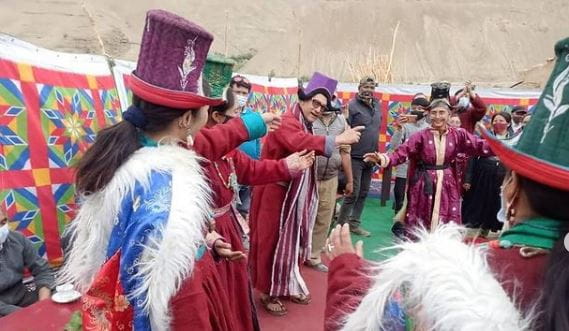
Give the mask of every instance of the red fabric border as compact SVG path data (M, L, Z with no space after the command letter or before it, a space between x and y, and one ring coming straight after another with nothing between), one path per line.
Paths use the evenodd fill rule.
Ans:
M562 168L528 155L519 152L512 148L504 144L498 140L486 130L482 130L483 135L487 140L491 148L494 152L507 167L523 176L531 179L539 183L559 189L569 191L569 170Z
M131 88L134 94L147 101L155 104L185 110L199 108L206 105L215 106L223 103L223 99L217 99L209 98L192 93L165 89L145 82L133 74L128 77L130 89Z

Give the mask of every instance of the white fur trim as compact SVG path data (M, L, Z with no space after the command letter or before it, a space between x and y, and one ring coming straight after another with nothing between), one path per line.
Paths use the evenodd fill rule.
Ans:
M73 231L72 249L59 276L59 282L73 282L83 294L89 289L94 277L106 260L106 249L123 197L133 193L136 182L140 183L145 190L150 189L150 175L152 171L172 173L172 202L168 221L165 227L156 231L156 235L149 237L138 266L138 276L143 279L141 286L130 295L136 295L147 292L147 299L143 306L149 312L153 330L168 330L170 322L169 302L179 289L183 280L192 273L198 247L203 243L207 220L211 214L210 203L210 189L203 175L199 157L193 152L177 146L164 145L154 148L143 148L134 153L129 159L117 172L109 184L101 191L88 196L84 201L75 220L71 223L69 231Z
M358 331L382 330L383 326L381 319L387 302L398 289L405 288L404 308L422 330L529 330L531 317L523 317L500 284L494 277L487 263L485 249L479 246L468 245L463 242L464 232L462 228L453 224L440 226L430 234L424 229L417 232L419 242L405 242L393 248L400 250L399 254L377 265L373 273L374 284L357 309L346 318L343 330Z

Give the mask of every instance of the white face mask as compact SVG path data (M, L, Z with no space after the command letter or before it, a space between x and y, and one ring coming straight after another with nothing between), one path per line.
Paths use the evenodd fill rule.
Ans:
M6 224L0 227L0 248L1 248L7 239L9 232L9 228L7 222Z
M501 207L497 214L497 219L499 222L504 224L507 223L508 219L507 218L507 202L506 202L502 192L500 192L500 195Z
M247 104L248 96L240 95L236 95L237 104L241 107L245 106L246 102Z
M510 177L507 182L502 185L500 191L500 195L501 207L497 214L497 220L500 222L505 224L508 223L508 210L511 204L506 201L504 194L504 190L507 184L508 185L512 179Z

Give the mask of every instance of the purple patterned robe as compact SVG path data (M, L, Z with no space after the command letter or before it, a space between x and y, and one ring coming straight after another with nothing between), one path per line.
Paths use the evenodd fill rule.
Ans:
M482 139L469 133L465 130L460 128L450 128L442 135L437 131L429 128L418 132L410 137L408 141L400 146L392 153L388 154L391 166L396 166L409 160L407 198L407 206L405 221L408 229L421 225L429 229L433 228L442 223L455 222L461 224L460 191L458 176L454 164L460 152L468 156L486 156L493 155L486 142Z

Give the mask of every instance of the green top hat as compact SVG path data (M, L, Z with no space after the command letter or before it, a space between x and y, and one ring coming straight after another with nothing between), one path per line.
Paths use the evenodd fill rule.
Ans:
M551 75L534 110L532 118L525 128L519 141L514 147L510 148L501 143L494 137L487 132L484 132L492 149L507 166L521 175L548 186L563 190L569 190L569 37L558 42L555 46L556 62Z
M207 80L210 85L212 90L211 95L212 98L218 98L222 96L224 90L230 82L233 72L234 61L222 55L213 53L215 54L208 54L206 63L204 69L204 76Z

